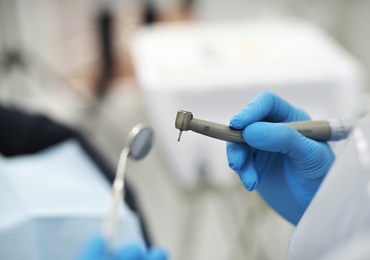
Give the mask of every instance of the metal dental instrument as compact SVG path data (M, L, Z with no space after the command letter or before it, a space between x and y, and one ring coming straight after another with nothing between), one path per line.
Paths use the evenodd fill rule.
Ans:
M335 141L347 138L354 125L355 120L347 120L333 119L331 120L307 121L289 122L285 123L291 126L303 135L311 139L318 141ZM226 141L237 142L245 142L242 136L242 131L234 129L228 126L199 119L194 118L192 113L184 110L178 110L176 118L175 127L180 130L178 141L180 141L182 131L186 131L190 130L206 136Z
M138 124L131 130L128 136L125 146L121 152L115 177L112 188L112 198L110 207L107 215L104 222L103 231L106 238L111 246L114 241L117 228L118 216L118 211L119 207L122 203L124 195L124 180L127 161L127 158L130 158L134 160L140 160L146 156L150 150L152 146L154 139L154 130L149 125L143 124Z

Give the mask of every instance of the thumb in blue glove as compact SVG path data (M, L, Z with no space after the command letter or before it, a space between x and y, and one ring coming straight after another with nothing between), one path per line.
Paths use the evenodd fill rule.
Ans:
M327 143L314 141L305 137L288 125L280 122L287 122L309 120L309 116L304 112L292 106L284 100L270 92L263 92L256 96L254 100L230 120L230 126L236 129L241 129L243 137L246 143L227 143L227 153L229 165L239 176L245 188L251 191L256 189L270 206L282 216L293 224L297 224L313 197L334 160L334 155Z

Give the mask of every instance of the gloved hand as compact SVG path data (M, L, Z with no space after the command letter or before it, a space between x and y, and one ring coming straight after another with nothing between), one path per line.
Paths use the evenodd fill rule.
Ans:
M121 248L115 252L109 252L109 256L106 251L107 246L106 242L102 236L98 235L95 236L88 242L81 255L78 259L81 260L166 260L167 256L166 252L162 249L158 247L154 247L149 249L145 252L143 251L141 246L135 243L126 245Z
M273 93L262 92L247 106L231 119L230 126L236 129L242 129L242 135L247 143L227 143L227 153L229 165L239 176L245 188L250 191L257 189L266 202L282 216L293 224L297 224L308 206L335 158L333 152L327 143L314 141L305 137L288 125L275 122L284 122L309 120L309 116L304 112L294 107Z

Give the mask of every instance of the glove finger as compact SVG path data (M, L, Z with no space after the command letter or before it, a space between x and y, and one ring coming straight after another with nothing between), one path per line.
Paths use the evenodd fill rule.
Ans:
M145 260L145 253L142 248L139 244L133 243L134 244L129 244L118 250L116 255L116 259L121 260Z
M308 150L311 146L310 142L314 142L313 141L305 137L293 128L286 124L276 123L260 122L256 122L251 124L244 129L242 133L243 137L249 145L257 149L265 151L273 152L277 152L285 154L294 159L299 159L303 158L308 155Z
M249 146L245 143L241 143L227 142L227 157L229 166L232 170L237 171L243 168L246 162L248 154Z
M229 166L232 169L238 174L245 188L250 191L254 190L257 186L259 182L259 177L252 161L253 155L254 150L245 143L239 143L227 142L227 154Z
M157 247L153 247L149 249L147 253L147 260L166 260L168 258L167 253L166 251L161 248Z
M251 102L236 115L230 120L230 126L237 129L242 129L251 123L263 120L267 121L276 122L285 122L303 120L308 120L309 116L303 111L294 107L284 100L278 96L272 93L268 92L261 92Z
M236 171L239 176L241 181L243 185L248 191L252 191L257 188L257 187L260 182L260 177L255 168L253 160L253 154L249 152L246 162L242 168L240 170Z
M256 122L246 127L243 131L243 137L250 146L265 151L282 153L290 157L295 162L297 167L301 167L301 174L308 174L307 177L316 178L312 169L327 168L329 169L334 156L327 144L314 141L304 136L288 125L278 123Z
M99 235L96 235L90 239L83 251L81 255L78 259L82 260L99 259L103 259L103 258L105 251L106 245L105 241L103 237Z

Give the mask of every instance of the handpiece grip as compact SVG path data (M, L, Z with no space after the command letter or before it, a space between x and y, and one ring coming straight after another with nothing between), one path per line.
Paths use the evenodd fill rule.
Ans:
M317 141L329 141L331 138L331 129L328 121L320 120L316 120L318 121L305 121L291 122L285 123L292 127L306 137Z

